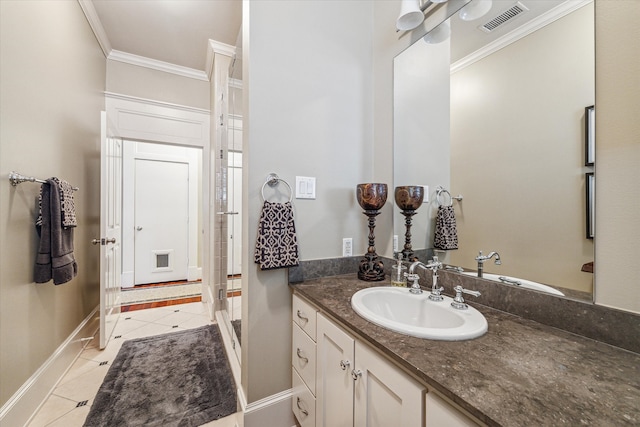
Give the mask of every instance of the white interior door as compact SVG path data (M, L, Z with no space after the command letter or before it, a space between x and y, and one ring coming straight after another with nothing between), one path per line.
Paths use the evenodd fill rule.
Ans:
M117 137L113 126L109 123L105 112L101 112L101 171L100 192L101 196L100 219L100 238L94 240L94 244L100 244L100 349L105 348L118 320L121 309L120 295L121 283L121 215L122 143L122 139Z
M189 164L185 163L136 159L135 168L135 285L182 280L187 280L188 262L189 224Z

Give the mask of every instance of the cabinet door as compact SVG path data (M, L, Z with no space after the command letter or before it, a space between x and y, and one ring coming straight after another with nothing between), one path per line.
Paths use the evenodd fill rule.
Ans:
M401 370L379 356L360 342L356 342L355 353L357 357L355 371L359 376L355 383L355 394L354 427L386 427L390 426L423 427L423 402L425 389Z
M316 396L316 426L321 427L353 427L353 393L354 381L351 374L354 364L354 339L319 313L317 317Z

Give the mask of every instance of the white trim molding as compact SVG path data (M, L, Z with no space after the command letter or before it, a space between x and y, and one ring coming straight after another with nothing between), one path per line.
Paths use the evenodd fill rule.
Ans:
M0 426L24 426L28 423L45 401L48 396L89 343L96 335L99 328L99 307L96 307L43 364L0 409Z
M198 80L209 81L207 74L203 71L166 62L141 56L116 50L112 49L107 57L107 59L156 70Z
M144 141L160 142L198 147L208 147L210 135L210 115L209 110L198 109L123 95L106 92L105 97L107 113L122 138Z
M452 74L463 69L509 45L542 28L586 5L593 2L593 0L581 0L577 1L567 1L532 20L520 27L510 32L461 59L452 64L450 68L450 73Z
M108 57L112 50L110 42L93 4L92 0L78 0L78 1L101 48L105 57Z
M236 49L234 46L230 45L210 39L209 38L207 47L206 66L206 70L205 72L208 79L210 80L213 69L213 63L215 55L218 54L224 55L232 58L235 54Z

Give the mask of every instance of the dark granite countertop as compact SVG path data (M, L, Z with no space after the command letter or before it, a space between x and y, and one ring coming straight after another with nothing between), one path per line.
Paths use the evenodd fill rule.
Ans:
M478 339L456 342L438 341L415 338L385 329L369 322L355 313L350 306L350 297L359 289L386 284L360 281L353 275L343 275L307 281L290 286L294 291L319 307L324 312L380 351L430 388L447 397L481 421L491 426L579 426L640 426L640 355L474 303L470 304L483 313L489 324L488 333Z

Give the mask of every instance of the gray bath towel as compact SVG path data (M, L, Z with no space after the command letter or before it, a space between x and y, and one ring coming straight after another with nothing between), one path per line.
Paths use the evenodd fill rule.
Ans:
M40 222L35 225L40 237L40 241L35 264L34 278L35 283L45 283L53 279L55 285L63 284L73 279L77 274L77 266L73 253L73 227L64 228L62 221L62 204L60 188L55 179L49 179L41 188L41 207L42 217Z
M258 229L258 233L254 257L255 262L260 265L261 270L265 270L297 266L299 263L297 239L292 206L290 202L282 203L274 203L265 201L259 222Z

